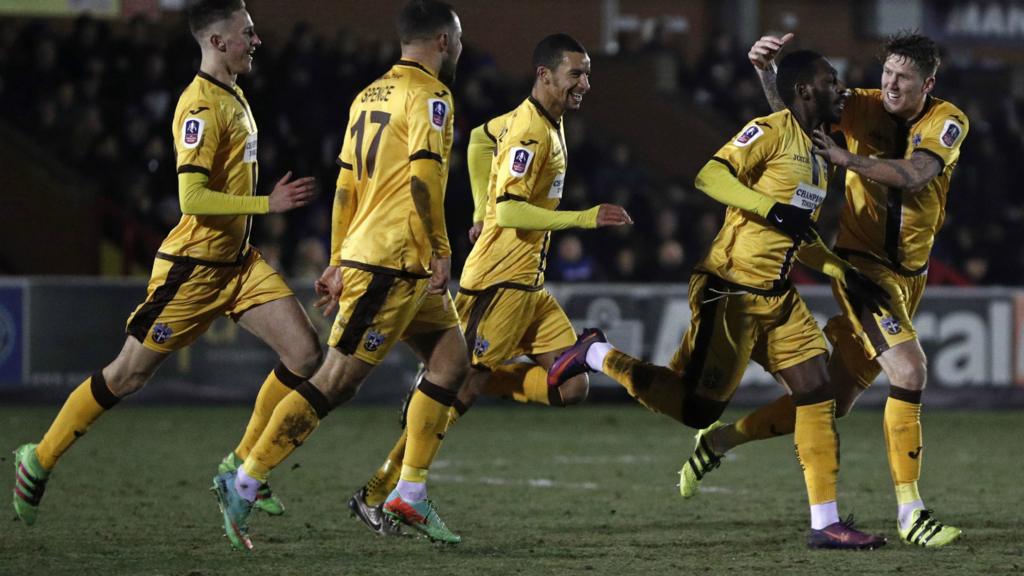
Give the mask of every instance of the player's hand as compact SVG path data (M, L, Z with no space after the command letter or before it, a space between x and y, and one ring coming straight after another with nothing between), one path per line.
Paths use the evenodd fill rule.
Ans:
M633 223L631 218L623 207L617 205L607 204L600 204L597 215L597 227L620 226Z
M450 256L442 257L435 256L432 256L430 262L432 273L428 283L427 290L427 294L444 294L447 290L447 285L450 279L450 275L451 261Z
M304 177L289 181L293 173L289 171L277 182L269 197L269 207L271 213L279 213L304 206L313 200L317 192L315 177Z
M813 131L811 136L813 145L812 153L821 157L831 164L842 167L846 167L850 156L850 152L840 147L826 132L819 128Z
M483 226L483 222L482 221L478 222L475 222L468 232L468 237L471 244L475 244L477 240L482 232Z
M336 266L328 266L314 284L315 291L319 298L315 305L316 308L321 309L324 316L328 316L332 314L337 310L339 301L343 288L343 283L340 268Z
M809 242L814 241L816 234L813 228L812 211L803 209L787 204L776 202L765 217L770 225L778 229L795 240Z
M781 38L769 35L763 36L755 42L748 53L748 58L753 65L759 70L768 70L771 66L774 59L777 54L786 43L794 37L794 33L788 33L781 37Z
M890 298L889 293L876 283L851 266L845 271L842 284L850 302L858 314L862 310L866 309L876 315L883 315L883 310L888 309Z

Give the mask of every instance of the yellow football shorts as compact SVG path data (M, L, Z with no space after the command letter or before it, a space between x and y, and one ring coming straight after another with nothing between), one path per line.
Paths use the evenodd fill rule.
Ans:
M692 315L690 327L669 364L670 369L684 375L684 382L699 398L727 404L736 390L751 358L772 373L797 365L827 352L826 341L814 318L795 288L791 287L777 295L764 295L752 293L706 273L695 273L690 277L689 298Z
M838 355L850 374L862 388L868 388L882 370L876 359L878 355L898 344L916 339L917 334L911 320L915 314L922 298L928 275L904 276L884 265L855 255L850 255L851 262L865 275L887 291L890 297L889 305L878 316L866 310L855 311L841 287L833 280L833 292L842 313L831 318L826 325L825 332L834 349L834 354Z
M472 366L492 370L501 364L522 355L534 355L563 350L576 342L576 336L572 324L554 297L543 287L536 290L496 286L480 291L460 289L455 300L459 315L463 320L463 327Z
M206 331L216 318L226 315L236 321L247 310L255 306L294 295L283 279L263 258L256 249L250 249L239 266L210 266L189 258L159 254L155 260L147 290L146 300L136 308L127 321L126 332L151 350L168 353L188 346Z
M378 365L396 342L409 337L445 330L459 326L458 316L449 294L427 295L428 279L406 275L388 270L372 271L348 267L342 267L343 289L338 312L328 341L329 345L348 355L352 355L372 365Z

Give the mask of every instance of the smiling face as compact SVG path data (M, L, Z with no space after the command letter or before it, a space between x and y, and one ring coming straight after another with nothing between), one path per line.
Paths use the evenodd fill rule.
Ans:
M903 119L908 119L914 116L922 109L926 96L934 88L935 76L926 76L910 58L895 54L890 54L884 62L881 83L883 105L887 112Z
M248 12L244 9L236 12L229 18L218 23L214 42L218 42L218 48L223 54L225 65L231 74L246 74L252 71L253 55L257 47L261 46L261 41L255 32L253 22Z
M579 110L582 104L583 97L590 89L591 60L586 53L565 51L556 69L552 70L545 68L543 73L547 76L545 90L553 101L560 102L564 110Z

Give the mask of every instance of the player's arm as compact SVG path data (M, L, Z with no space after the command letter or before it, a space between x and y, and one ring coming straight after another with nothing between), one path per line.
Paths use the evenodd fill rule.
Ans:
M209 184L209 173L202 169L192 166L179 167L178 182L179 203L183 214L194 215L228 215L251 214L267 214L270 210L269 196L237 196L210 189Z
M815 232L813 241L802 246L798 251L796 256L798 261L835 279L846 293L850 301L857 308L865 308L875 314L880 314L889 305L890 297L887 291L870 279L865 276L853 266L838 256L827 247L819 236Z
M764 93L773 112L780 111L786 107L778 92L776 84L776 68L775 57L785 43L792 39L794 33L788 33L781 38L769 35L761 37L751 48L748 54L748 58L755 68L760 79Z
M915 150L908 159L887 159L873 158L854 154L840 147L820 129L811 134L814 145L813 152L834 164L848 169L883 185L912 191L922 189L941 172L944 166L943 160L936 154L928 150Z
M598 227L598 216L601 206L596 206L584 211L566 211L550 210L531 204L523 198L514 195L504 194L497 199L496 210L496 223L503 228L513 228L525 230L548 231L576 228L593 229Z
M341 248L348 231L357 203L355 192L355 180L351 165L339 160L341 165L336 184L336 190L332 210L331 252L330 259L330 266L339 266L341 262Z
M729 162L716 156L703 167L696 177L695 184L697 188L720 203L752 213L763 218L772 226L779 229L794 239L810 240L812 231L811 211L778 202L767 196L746 186L740 181Z
M485 215L491 165L497 145L496 137L488 131L486 122L471 131L467 152L467 162L474 205L474 210L472 219L474 223L482 222Z

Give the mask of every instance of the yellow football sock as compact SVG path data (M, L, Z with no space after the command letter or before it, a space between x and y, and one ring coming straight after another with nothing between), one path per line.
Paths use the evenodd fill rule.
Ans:
M398 483L403 464L404 457L407 444L407 431L403 430L402 434L390 452L386 461L374 474L366 485L365 502L373 507L383 502ZM448 413L448 427L452 426L468 409L456 399Z
M791 396L786 394L746 415L735 423L734 428L741 440L736 445L751 441L765 439L793 433L795 427L796 409Z
M80 384L69 396L52 424L36 448L37 459L45 470L52 470L63 453L80 437L85 434L90 426L103 412L117 404L120 399L111 392L101 372L97 372Z
M279 363L267 377L261 387L256 400L254 408L244 434L234 452L239 459L244 461L248 456L252 448L266 427L273 412L278 403L290 392L303 382L303 378L289 371L283 363Z
M326 397L309 382L303 382L277 404L263 433L253 447L243 465L244 471L251 477L262 482L266 482L270 472L308 438L331 409Z
M886 403L884 413L884 426L890 469L899 504L905 504L920 499L917 486L921 470L923 456L922 452L923 440L920 418L921 411L920 392L914 392L892 387L892 391Z
M537 403L547 405L554 403L559 404L561 399L556 390L551 388L547 384L547 370L537 365L524 363L516 363L500 366L493 371L484 384L481 391L484 395L496 397L510 398L519 403ZM551 398L553 391L555 398Z
M396 461L389 456L388 460L377 470L365 486L365 502L372 507L382 503L387 497L397 484L402 466L401 457ZM406 435L404 431L392 452L399 448L404 455L406 443Z
M804 473L809 502L812 506L836 500L836 486L839 466L838 445L838 434L835 428L835 400L828 400L823 402L796 406L796 414L794 440L797 456Z
M662 413L678 421L683 422L683 407L685 392L680 375L667 368L638 360L616 349L612 349L605 358L603 364L603 372L626 388L627 392L645 406L656 412Z
M402 480L423 483L426 478L427 471L439 448L449 424L451 407L456 399L455 393L423 379L411 399L407 419L407 442L401 475Z

